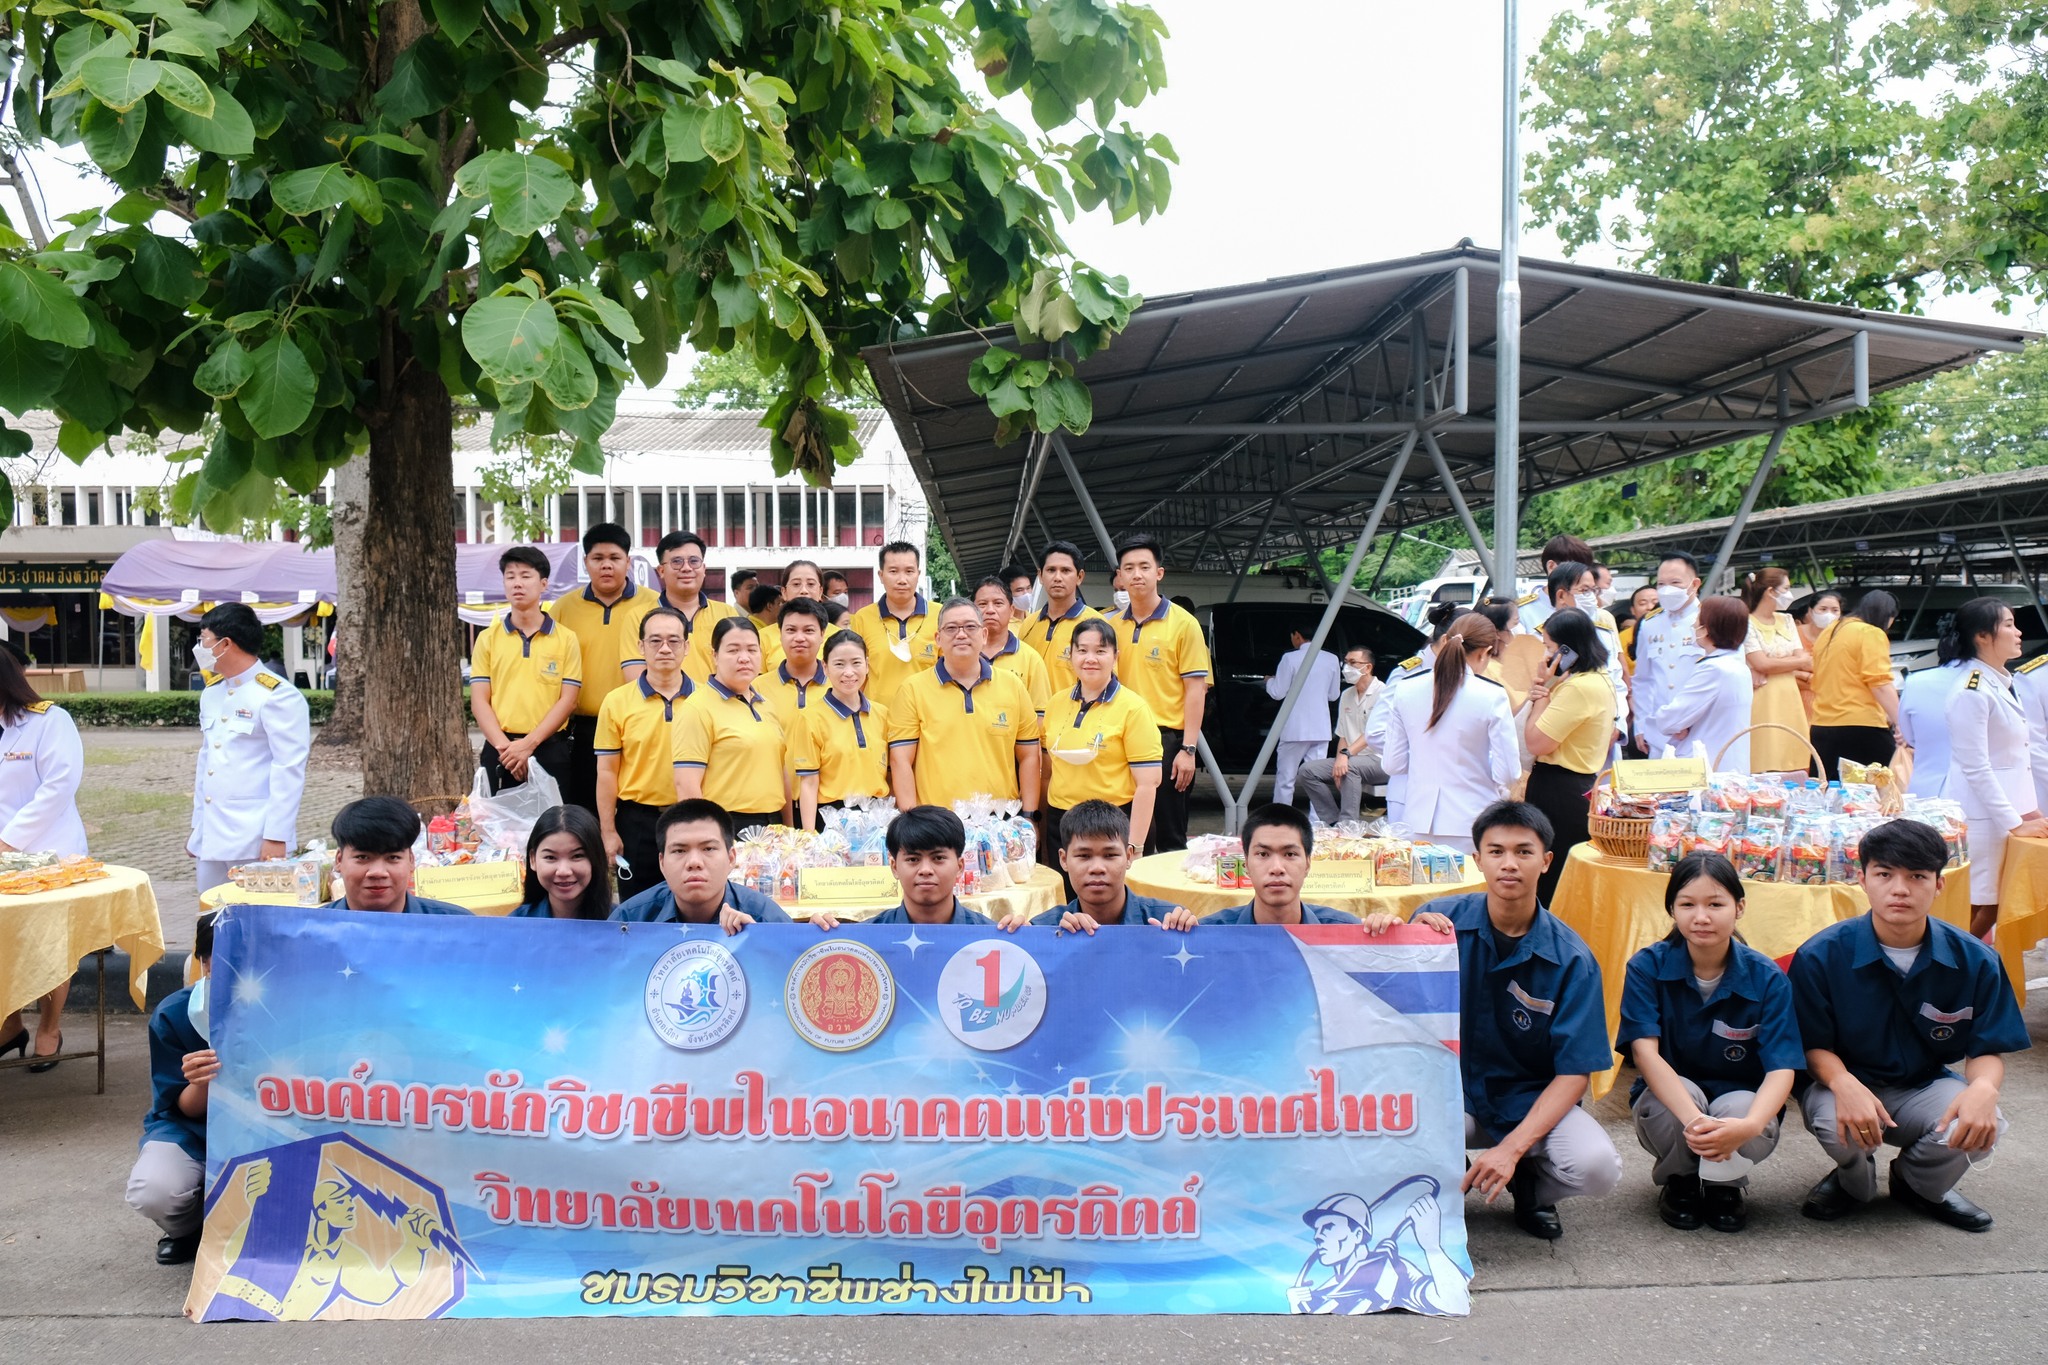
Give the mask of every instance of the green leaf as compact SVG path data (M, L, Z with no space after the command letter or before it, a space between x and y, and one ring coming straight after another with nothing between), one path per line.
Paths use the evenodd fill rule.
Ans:
M701 136L705 152L719 163L728 162L738 155L744 146L745 130L739 109L733 104L721 104L711 109L704 119Z
M215 111L216 97L213 91L202 78L184 66L171 63L162 63L155 86L156 93L171 104L201 118L211 118Z
M148 59L105 54L95 56L82 63L78 73L87 88L94 96L113 109L124 112L135 107L158 83L164 64Z
M598 383L594 367L582 345L572 333L562 333L555 347L552 359L546 372L539 381L540 386L557 408L574 410L589 406L597 395Z
M1092 397L1086 385L1077 379L1055 375L1037 388L1032 393L1032 409L1040 432L1050 432L1063 427L1077 435L1085 433L1092 420Z
M248 156L254 149L255 131L253 123L243 105L230 93L218 87L212 87L216 106L210 118L203 118L189 111L168 104L162 108L172 127L182 139L198 150L228 157Z
M696 89L704 84L704 78L685 62L669 57L652 57L635 54L637 64L668 81L679 88L687 91Z
M312 410L317 380L300 349L281 333L276 333L250 357L251 370L238 395L238 403L250 426L261 436L274 439L298 429Z
M505 152L492 158L487 175L492 220L504 231L522 238L553 224L575 193L575 184L563 167L543 156Z
M207 285L207 275L197 255L181 242L150 233L141 237L135 245L132 270L137 281L150 296L180 308L186 307L202 295Z
M352 205L344 204L337 211L327 226L321 247L309 271L309 277L318 284L331 280L340 266L342 258L353 241L357 213Z
M77 298L66 285L48 272L15 262L0 262L0 315L33 338L54 342L71 349L82 349L91 343L91 325Z
M416 121L447 107L458 93L459 86L440 45L429 39L415 43L396 59L391 78L376 94L376 103L387 117L400 124Z
M373 145L392 151L416 157L425 155L425 149L420 146L394 134L380 132L357 137L353 140L352 147L359 148L365 145Z
M481 24L483 0L431 0L432 11L442 33L458 45L466 41Z
M720 328L735 328L753 320L759 312L760 300L756 290L745 280L729 275L721 275L711 283L711 292L716 305Z
M101 169L111 172L125 167L132 158L145 127L147 105L120 112L95 100L86 103L79 117L80 136L88 154Z
M874 214L874 224L877 229L892 230L908 225L913 217L910 205L898 200L886 199L876 203Z
M704 160L707 154L702 140L707 111L694 104L674 103L664 110L661 123L668 161L673 162L695 163Z
M17 327L0 325L0 406L19 414L45 406L63 380L67 357L60 347L34 339Z
M234 396L248 380L253 370L251 355L231 336L227 336L212 352L194 374L193 383L198 389L217 399L226 399Z
M638 343L643 337L631 315L624 307L594 290L581 291L585 299L596 312L600 322L606 329L626 343Z
M554 349L561 335L558 320L549 302L516 295L498 295L475 302L464 315L461 328L464 345L473 359L495 383L512 384L539 379L548 372Z
M349 199L349 171L338 162L286 173L271 180L272 201L281 209L296 216L306 216L337 206Z

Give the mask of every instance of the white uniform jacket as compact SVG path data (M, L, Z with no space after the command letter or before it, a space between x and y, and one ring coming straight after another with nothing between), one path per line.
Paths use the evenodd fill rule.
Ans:
M1434 677L1427 673L1391 687L1390 719L1383 764L1389 774L1408 774L1404 821L1413 832L1468 836L1471 825L1483 809L1504 797L1521 772L1517 741L1507 693L1500 683L1471 672L1435 728L1428 727L1434 694Z
M1684 758L1700 751L1716 771L1749 772L1749 738L1733 739L1752 724L1754 681L1743 652L1718 649L1704 655L1685 672L1654 717L1655 730ZM1684 740L1670 738L1686 731Z
M2039 655L2012 670L2015 694L2019 697L2028 725L2030 761L2037 807L2048 812L2048 655Z
M1310 651L1310 642L1306 642L1298 649L1292 650L1279 660L1275 674L1265 682L1268 696L1283 702L1299 669L1305 665L1309 670L1309 677L1279 739L1283 742L1328 743L1332 735L1330 704L1337 700L1342 687L1341 666L1337 656L1327 651Z
M1696 638L1699 607L1696 600L1676 615L1652 608L1638 624L1636 635L1637 665L1633 676L1632 707L1638 735L1646 740L1650 756L1661 755L1669 734L1659 726L1659 714L1682 678L1703 655Z
M1392 700L1397 686L1403 681L1418 676L1428 676L1434 660L1434 645L1425 645L1421 653L1399 663L1390 674L1368 713L1365 730L1368 750L1384 759L1391 722ZM1406 773L1389 773L1385 794L1388 822L1404 823L1408 779Z
M1983 821L2002 834L2018 826L2026 813L2036 808L2028 745L2027 722L2009 677L1971 662L1962 666L1963 679L1950 696L1946 709L1951 743L1950 773L1945 796L1960 802L1968 820Z
M308 704L300 692L259 663L233 679L220 679L203 690L200 706L201 745L194 782L192 832L187 850L201 860L225 861L255 857L265 839L283 842L289 850L296 843L296 821L303 793L310 736Z
M25 711L18 722L0 726L0 840L18 850L72 856L87 853L86 833L75 802L83 771L82 745L74 721L63 708L43 700Z
M1917 670L1906 677L1899 696L1899 721L1903 742L1913 750L1913 775L1907 791L1912 795L1934 797L1946 796L1951 756L1946 705L1952 692L1964 679L1964 671L1957 662Z

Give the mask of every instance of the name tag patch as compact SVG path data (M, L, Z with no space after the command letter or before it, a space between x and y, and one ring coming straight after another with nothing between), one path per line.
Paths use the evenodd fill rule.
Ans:
M1974 1006L1965 1006L1955 1012L1945 1012L1938 1009L1930 1002L1922 1002L1919 1012L1922 1016L1938 1024L1952 1024L1974 1018Z
M1549 1016L1554 1012L1554 1002L1533 997L1516 982L1510 981L1507 986L1507 993L1526 1009L1534 1013Z
M1759 1031L1758 1027L1742 1028L1732 1026L1720 1020L1713 1020L1710 1028L1716 1036L1726 1039L1740 1041L1754 1040Z

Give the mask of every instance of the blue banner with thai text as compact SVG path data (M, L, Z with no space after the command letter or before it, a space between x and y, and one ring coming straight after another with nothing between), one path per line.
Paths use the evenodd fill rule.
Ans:
M1441 936L1400 927L1375 940L1353 926L1106 929L1092 936L965 927L754 925L729 938L715 927L365 914L242 906L222 915L213 962L211 1036L224 1064L209 1099L205 1233L186 1310L198 1320L854 1313L1466 1313L1456 948Z

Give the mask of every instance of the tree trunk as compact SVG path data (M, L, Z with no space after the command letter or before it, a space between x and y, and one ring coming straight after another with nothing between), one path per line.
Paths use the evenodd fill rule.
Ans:
M355 652L364 665L362 763L365 794L393 795L409 800L467 792L475 762L465 717L460 663L463 628L457 615L452 510L452 400L434 369L414 356L405 332L391 325L384 350L378 416L372 423L359 557L349 566L344 598L353 603L343 648Z
M322 728L318 743L340 747L360 744L363 733L363 653L356 645L358 626L357 594L350 589L362 557L362 537L369 487L368 458L356 458L336 469L331 516L338 588L335 621L340 640L335 656L337 672L334 707L330 721Z

